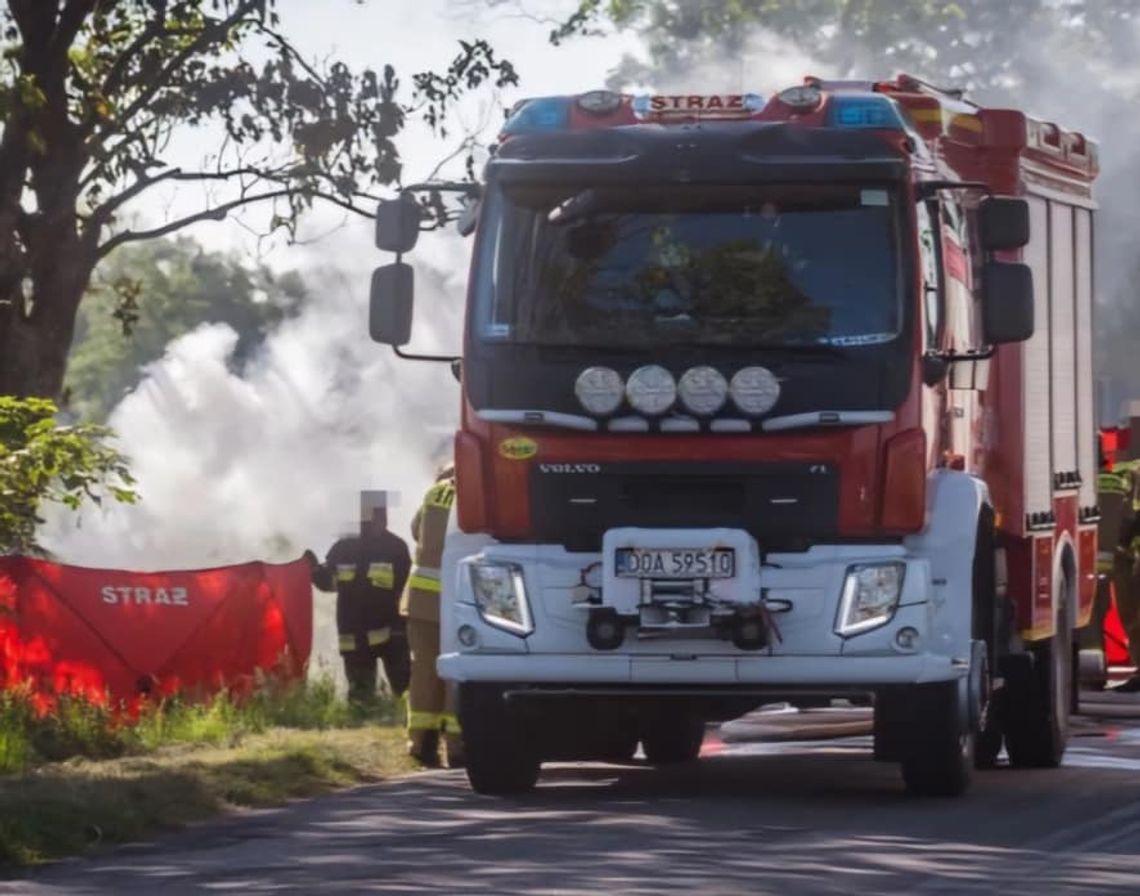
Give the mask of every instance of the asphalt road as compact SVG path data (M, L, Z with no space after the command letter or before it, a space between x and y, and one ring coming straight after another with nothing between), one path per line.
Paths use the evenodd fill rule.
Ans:
M868 737L857 734L866 717L862 711L824 711L803 716L773 713L730 725L710 737L699 763L663 771L642 766L563 765L546 768L536 794L504 801L473 796L460 772L433 772L271 811L247 814L91 860L64 863L19 881L0 883L0 893L43 894L117 893L282 893L711 894L916 893L920 894L1140 894L1140 696L1092 705L1080 720L1064 768L1052 771L1015 771L1004 768L980 774L969 797L958 800L915 800L904 795L896 768L870 762ZM798 741L805 731L834 736L828 741Z

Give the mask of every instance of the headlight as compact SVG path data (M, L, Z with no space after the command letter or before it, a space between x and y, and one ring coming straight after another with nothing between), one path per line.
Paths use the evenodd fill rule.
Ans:
M708 366L698 366L690 369L683 374L678 385L678 394L686 409L699 416L708 416L714 414L724 406L728 396L728 384L724 376L715 368Z
M470 565L471 578L475 604L483 620L489 624L521 636L529 635L534 629L529 609L521 567L514 564L490 562L475 562Z
M577 379L575 386L575 394L583 408L588 412L597 416L609 416L621 405L624 395L624 384L619 374L610 368L602 367L590 367L583 371Z
M780 397L780 383L768 369L761 367L748 367L739 371L733 376L729 389L733 401L742 412L754 416L766 413L774 407Z
M675 381L671 373L660 365L648 365L638 369L630 375L626 388L626 397L632 407L639 412L648 416L659 416L667 412L675 403L677 393Z
M892 563L857 565L848 568L843 587L835 628L836 633L844 637L855 635L884 625L893 617L901 596L906 564L893 562Z

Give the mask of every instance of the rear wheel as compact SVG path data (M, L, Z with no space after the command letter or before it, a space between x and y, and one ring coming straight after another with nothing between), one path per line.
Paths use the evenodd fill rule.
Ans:
M1032 662L1020 664L1012 669L1007 681L1008 699L1005 741L1011 764L1023 768L1053 768L1060 764L1068 742L1070 714L1073 700L1073 656L1071 627L1067 609L1063 604L1058 613L1055 636L1045 644L1032 650Z
M476 683L459 685L459 711L464 740L466 773L472 789L477 793L489 795L509 795L525 793L535 788L540 770L540 757L518 714L512 712L506 703L501 686Z
M704 736L705 725L701 719L686 715L669 715L662 713L647 721L641 736L641 741L647 760L652 764L676 764L696 760L699 756Z

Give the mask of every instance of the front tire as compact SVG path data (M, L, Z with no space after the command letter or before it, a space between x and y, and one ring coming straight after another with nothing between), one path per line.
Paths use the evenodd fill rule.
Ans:
M902 777L908 793L919 796L960 796L971 785L975 761L975 734L970 730L966 710L961 705L958 682L948 682L937 686L914 686L900 696L909 703L908 714L914 727L909 736L901 758Z
M536 785L541 765L539 754L520 717L505 702L502 686L479 683L460 684L458 691L459 714L464 738L466 775L473 790L479 794L499 796L522 794L531 791Z

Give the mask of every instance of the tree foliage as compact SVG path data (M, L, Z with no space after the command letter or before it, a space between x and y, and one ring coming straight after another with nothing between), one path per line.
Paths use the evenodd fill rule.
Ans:
M834 67L840 74L885 75L899 69L973 89L1010 89L1041 67L1056 62L1048 53L1049 42L1060 36L1090 59L1131 59L1134 55L1133 27L1140 18L1135 0L919 0L583 0L571 17L550 35L555 43L607 22L638 30L648 42L649 66L628 62L620 74L624 81L640 80L662 71L682 73L702 58L730 58L742 49L751 26L760 26L792 41L811 56Z
M250 203L269 203L268 229L293 232L300 214L321 199L353 212L371 213L379 188L397 183L401 172L396 137L417 116L444 136L449 109L464 93L484 86L501 87L516 82L515 70L483 41L463 41L446 71L413 73L411 97L405 97L392 67L354 72L338 60L317 65L305 59L283 34L275 0L0 0L3 49L0 71L0 393L58 395L77 309L97 262L121 245L168 235L198 221L217 220ZM171 185L200 187L202 205L163 223L141 228L127 222L132 202ZM189 130L215 141L193 171L167 160L172 138Z
M40 511L45 503L59 503L76 510L86 499L100 504L107 495L120 502L133 502L136 497L126 461L106 440L112 435L106 428L91 425L59 426L55 419L57 409L51 401L40 399L23 400L0 395L0 552L38 552L34 539L37 526L41 523Z
M64 389L64 407L89 421L103 422L116 404L143 379L145 366L160 359L170 342L204 323L227 324L239 335L230 363L239 372L274 326L298 313L308 296L303 281L297 273L278 274L263 265L249 265L234 255L205 251L196 241L184 236L129 246L111 256L95 273L91 293L81 306Z

